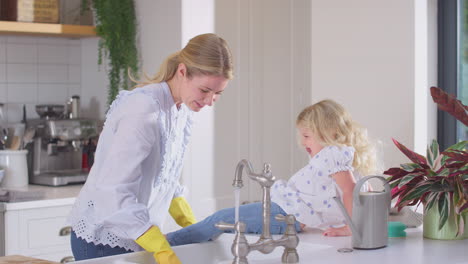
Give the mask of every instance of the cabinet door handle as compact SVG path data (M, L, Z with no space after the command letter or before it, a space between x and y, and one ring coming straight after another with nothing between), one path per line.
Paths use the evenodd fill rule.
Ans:
M71 234L72 228L71 226L67 226L62 228L61 229L59 232L59 236L67 236Z
M60 263L66 263L73 262L75 261L74 257L70 256L66 257L65 257L60 260Z

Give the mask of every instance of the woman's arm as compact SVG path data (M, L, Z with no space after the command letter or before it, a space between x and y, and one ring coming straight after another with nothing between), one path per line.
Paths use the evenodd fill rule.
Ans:
M151 227L147 206L138 200L139 188L143 178L142 164L151 152L153 147L157 142L157 119L159 112L151 98L142 94L132 94L113 111L114 116L106 121L106 128L108 132L113 131L100 143L105 143L106 151L99 154L106 155L101 157L94 173L100 174L92 181L94 190L91 197L96 207L96 224L104 226L120 237L134 240Z

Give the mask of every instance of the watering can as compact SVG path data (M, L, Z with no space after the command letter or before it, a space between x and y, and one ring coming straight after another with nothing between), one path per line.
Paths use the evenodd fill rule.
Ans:
M353 198L352 219L351 219L339 197L334 197L346 220L352 231L352 247L358 249L374 249L384 247L387 245L388 239L388 218L391 201L390 187L386 179L380 176L368 176L360 179L356 184L353 193ZM360 192L362 185L371 178L376 178L380 180L384 183L384 191L380 191Z

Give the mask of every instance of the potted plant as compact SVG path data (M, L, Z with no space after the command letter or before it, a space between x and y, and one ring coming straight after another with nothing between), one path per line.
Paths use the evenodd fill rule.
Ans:
M108 105L114 100L120 90L129 88L131 81L129 78L128 73L136 77L138 72L138 52L136 46L136 41L137 23L135 15L135 6L133 0L82 0L82 6L83 10L91 6L95 17L96 31L98 36L100 36L99 45L99 53L98 64L100 65L107 60L109 64L108 75L109 80Z
M393 138L395 144L411 161L400 166L388 169L383 173L390 176L388 180L392 189L392 199L397 198L396 206L400 211L404 206L424 204L424 237L436 239L461 239L468 238L465 230L468 226L468 154L467 150L468 141L461 141L449 147L444 151L440 152L438 143L435 139L427 149L426 157L412 151ZM445 93L441 88L431 87L431 96L441 110L446 111L465 125L468 125L468 108L453 96Z

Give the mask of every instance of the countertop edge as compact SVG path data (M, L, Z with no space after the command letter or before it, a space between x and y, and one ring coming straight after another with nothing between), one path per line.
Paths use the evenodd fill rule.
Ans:
M76 197L71 197L73 198L51 199L43 200L27 201L23 202L5 203L0 203L0 211L4 211L17 210L29 209L40 208L48 207L61 206L72 205L75 201Z
M25 195L23 200L21 200L21 194L16 196L19 200L11 202L0 202L0 211L20 210L27 209L42 208L73 205L83 185L73 185L53 187L49 186L30 185L20 188L11 189L12 191L25 192L33 192L36 194L30 195ZM34 196L38 196L35 199Z

